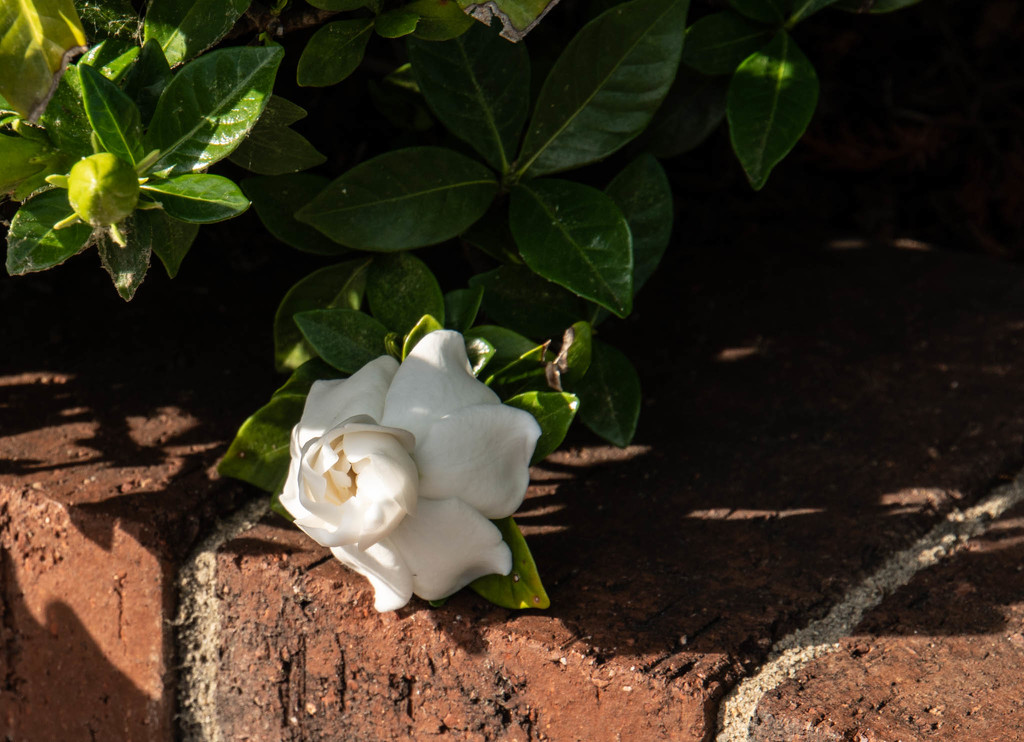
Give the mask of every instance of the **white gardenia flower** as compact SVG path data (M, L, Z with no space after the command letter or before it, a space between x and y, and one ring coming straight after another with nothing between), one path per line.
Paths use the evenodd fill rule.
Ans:
M461 333L439 330L424 337L400 366L392 356L379 357L345 380L315 381L291 438L291 466L279 501L296 518L294 523L346 565L368 578L375 590L375 608L382 612L404 607L413 593L429 601L447 597L484 574L509 574L513 557L492 520L509 516L519 508L529 482L529 463L541 431L535 419L527 412L501 404L497 395L472 375Z

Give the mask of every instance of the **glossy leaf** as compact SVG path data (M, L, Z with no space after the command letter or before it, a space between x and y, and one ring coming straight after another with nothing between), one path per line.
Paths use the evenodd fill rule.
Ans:
M80 66L83 105L93 131L104 150L113 154L134 166L145 154L142 149L142 137L140 113L134 102L113 83L90 66Z
M305 338L322 359L342 372L354 373L367 363L386 353L384 339L387 334L387 328L369 315L350 309L326 309L301 312L295 315L295 320Z
M84 249L93 229L88 225L81 222L55 231L54 225L73 214L66 190L54 189L39 194L22 205L12 220L7 237L6 270L12 276L44 270L59 264Z
M730 7L750 19L769 25L782 23L786 17L786 5L788 0L729 0Z
M484 368L488 366L495 353L495 348L482 338L476 337L471 338L467 336L465 342L467 354L471 367L474 376L478 376Z
M306 341L294 320L296 314L310 310L339 308L357 310L361 307L365 288L369 259L362 258L341 263L319 269L300 280L289 289L277 309L274 321L274 341L275 365L280 372L297 368L315 356L315 351Z
M305 394L281 394L273 397L269 403L258 410L243 423L217 468L220 474L245 481L269 492L275 492L280 489L287 474L290 461L290 438L291 430L301 417L305 402Z
M743 60L766 45L773 38L775 31L751 21L736 13L724 11L703 17L687 30L682 59L684 64L706 75L723 75L732 74Z
M95 40L103 38L113 38L134 43L138 31L139 17L129 0L75 0L75 5L88 39Z
M420 15L406 6L402 6L376 16L374 28L378 35L384 38L393 39L410 35L415 31L420 19Z
M344 253L346 249L329 239L316 229L295 219L294 213L307 204L330 183L327 177L305 173L297 173L278 176L249 178L241 181L240 185L244 193L252 202L254 208L267 230L280 241L302 251L322 255L336 255Z
M575 394L560 392L546 392L530 391L515 396L503 401L508 405L529 412L537 421L541 429L541 435L537 442L531 464L537 464L558 448L564 439L579 407L579 401Z
M664 102L644 134L646 149L656 156L662 158L673 157L690 151L704 142L725 118L726 97L729 81L729 77L708 77L681 67Z
M100 233L97 246L102 264L109 274L119 295L126 301L130 301L143 281L148 270L152 251L152 244L144 239L140 239L134 224L134 215L127 217L123 226L129 237L126 247L116 244L107 231Z
M804 20L815 13L837 2L837 0L795 0L792 4L792 11L787 23L789 27Z
M338 243L357 249L388 252L434 244L458 235L483 215L497 191L497 183L491 171L468 157L440 147L417 147L388 152L356 166L335 180L308 205L296 214L298 219L312 225Z
M169 65L158 42L150 39L142 48L137 61L127 76L124 89L126 94L137 103L143 122L149 122L160 96L172 76Z
M546 179L528 182L513 189L510 206L510 226L518 248L527 265L538 274L606 308L623 318L632 310L632 245L629 226L613 199L592 187L568 181Z
M458 0L459 6L468 14L474 17L484 25L490 27L496 17L502 25L501 36L510 41L515 42L522 40L540 21L548 11L557 4L558 0L492 0L488 3L477 0Z
M12 108L31 121L37 121L57 87L68 61L85 50L86 38L72 0L5 0L0 6L0 92Z
M419 341L432 332L444 329L442 324L433 316L426 314L415 324L406 336L403 343L401 356L403 360L408 357Z
M283 52L282 47L232 47L211 52L183 67L166 86L157 104L153 119L146 136L147 144L146 150L159 149L163 154L152 170L167 175L205 168L230 154L242 141L256 122L266 105Z
M91 142L91 128L83 106L81 94L81 80L77 66L71 66L66 71L39 122L58 149L75 159L93 154Z
M490 575L479 578L470 584L471 589L487 600L499 606L512 609L525 609L530 608L545 609L550 606L550 600L541 582L535 562L520 529L512 517L495 521L491 521L500 529L504 541L508 544L512 554L513 566L509 575Z
M174 279L184 258L194 241L199 229L198 225L177 220L172 218L160 210L136 210L133 215L135 234L128 238L142 240L150 244L153 252L161 261L169 277Z
M445 327L464 333L474 324L480 308L484 291L482 287L459 289L449 292L444 296L445 316Z
M727 114L733 148L753 188L758 191L765 183L771 171L793 147L804 132L814 113L818 95L818 81L814 68L785 31L781 31L770 44L744 61L734 74L727 96Z
M674 207L671 189L667 176L655 157L648 155L641 155L621 171L606 188L605 192L617 205L626 219L632 236L633 254L633 291L635 295L656 269L668 245L672 232Z
M506 399L528 391L545 391L549 389L546 370L546 366L550 359L547 343L533 347L518 358L505 365L495 362L490 363L484 383L492 388L501 398Z
M495 325L482 325L471 328L463 335L468 339L483 339L495 350L490 359L492 371L504 368L532 350L537 346L535 342L507 328Z
M370 312L389 329L403 336L425 315L431 315L443 326L445 319L444 299L438 282L428 267L418 258L407 252L375 257L368 271L366 287L366 296Z
M264 175L278 175L299 172L326 162L326 157L315 149L305 137L291 129L290 125L306 117L306 110L275 94L270 99L263 113L248 135L229 158L234 163L252 172Z
M688 0L633 0L610 9L588 24L572 39L555 64L540 91L517 163L516 172L536 176L581 166L609 155L637 136L647 125L667 92L676 72L682 47Z
M88 50L77 62L77 67L91 66L101 73L107 80L118 83L124 78L139 55L141 49L130 41L116 38L109 38Z
M416 38L434 42L442 42L457 38L466 32L472 27L479 25L454 2L450 0L414 0L403 7L415 13L420 17L413 33Z
M639 378L630 360L614 347L595 340L593 347L593 356L589 371L577 385L575 390L581 401L580 417L584 424L593 432L617 446L624 447L630 443L635 433L641 406L641 391Z
M145 14L144 41L154 40L159 43L169 63L174 66L203 52L222 38L248 8L251 0L149 0Z
M564 329L586 315L581 301L575 296L559 286L542 278L526 267L506 265L492 271L474 276L469 280L471 286L484 288L483 309L492 321L534 338L560 337Z
M303 86L327 86L336 84L350 75L359 65L363 58L364 52L374 26L373 19L353 19L330 22L324 25L311 37L301 55L297 70L297 83Z
M33 179L42 173L53 153L49 147L42 142L15 135L0 134L0 196L12 193L22 184Z
M159 204L168 215L182 221L201 224L222 221L238 215L248 209L249 203L239 187L231 180L222 176L203 173L195 173L176 176L168 179L152 180L141 186L143 194L150 200Z
M440 44L409 39L408 51L416 81L428 104L440 121L457 136L472 145L491 166L502 172L507 172L529 109L529 58L524 46L505 41L492 29L474 23L474 28L455 39Z

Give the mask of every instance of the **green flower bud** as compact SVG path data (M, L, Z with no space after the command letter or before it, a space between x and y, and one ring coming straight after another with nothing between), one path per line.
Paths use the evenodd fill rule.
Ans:
M98 153L82 159L71 168L68 179L68 195L71 206L80 218L94 227L107 226L116 224L132 213L138 203L139 191L138 176L132 167L111 153Z

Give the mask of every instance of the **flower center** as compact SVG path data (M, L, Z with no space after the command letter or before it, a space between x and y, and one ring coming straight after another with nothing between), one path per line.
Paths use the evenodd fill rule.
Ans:
M331 441L328 446L322 447L318 453L313 466L318 470L323 471L327 485L324 495L324 499L333 504L339 505L356 496L358 489L358 475L370 462L365 459L351 461L344 451L344 434Z

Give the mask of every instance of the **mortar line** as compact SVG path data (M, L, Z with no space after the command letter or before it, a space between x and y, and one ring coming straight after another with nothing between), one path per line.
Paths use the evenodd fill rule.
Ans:
M178 719L184 742L224 742L217 719L216 706L217 679L220 641L220 613L217 593L217 551L228 541L253 527L269 510L268 497L258 497L216 523L214 528L188 557L178 572L179 609L174 622L176 648L180 671L178 678Z
M908 583L918 572L933 566L963 549L971 539L984 533L996 519L1024 500L1024 473L1019 473L1013 481L997 488L975 506L962 510L955 508L929 531L910 546L889 556L879 568L856 585L822 618L814 621L784 637L774 644L766 660L753 675L747 676L726 695L719 708L717 742L748 742L757 707L762 697L814 660L838 650L840 640L848 637L867 612L879 605L883 599Z

